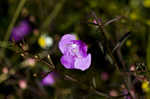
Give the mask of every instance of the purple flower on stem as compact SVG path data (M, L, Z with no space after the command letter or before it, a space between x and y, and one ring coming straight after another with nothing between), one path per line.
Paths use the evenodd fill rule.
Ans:
M31 29L29 22L26 20L24 20L20 22L18 26L14 27L11 34L10 39L10 40L14 41L13 40L16 42L20 41L21 40L27 35L30 33Z
M59 43L59 48L63 55L61 58L61 62L64 66L65 68L70 69L78 69L83 71L89 68L91 64L91 56L90 52L88 55L87 52L87 45L83 42L81 40L77 40L75 35L71 34L65 34L61 39Z
M47 86L48 85L54 85L56 79L56 75L55 72L52 72L50 73L45 77L42 79L42 84Z

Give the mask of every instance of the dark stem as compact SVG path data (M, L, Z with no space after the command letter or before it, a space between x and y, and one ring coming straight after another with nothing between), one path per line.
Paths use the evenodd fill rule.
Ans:
M103 26L102 20L99 20L95 13L96 12L92 12L92 15L95 19L99 27L99 28L101 31L104 38L104 40L103 45L107 45L105 46L107 50L106 52L108 52L111 57L113 61L113 63L116 68L119 72L121 75L121 72L119 66L119 65L116 60L112 52L112 51L109 46L107 34L106 30L104 28L104 24ZM128 92L132 99L134 99L134 98L131 94L130 92L131 88L130 79L129 75L126 80L126 78L124 78L125 77L127 76L125 75L124 71L122 71L124 76L123 78L125 79L124 80L125 85L128 90Z

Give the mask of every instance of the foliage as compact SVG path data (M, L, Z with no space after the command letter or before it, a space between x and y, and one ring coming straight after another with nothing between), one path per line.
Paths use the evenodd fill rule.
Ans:
M150 8L150 4L149 0L1 0L0 3L0 54L0 99L6 98L7 99L24 99L28 98L33 99L95 99L118 98L122 99L126 98L141 99L149 99L150 95L149 89L150 53L150 34L149 36L150 18L149 14ZM90 68L85 71L67 69L62 66L60 59L62 55L58 47L58 44L61 38L65 34L75 34L84 42L88 45L88 53L91 53L91 63ZM15 40L10 40L10 36L14 27L18 26L22 20L28 20L30 25L31 25L32 31L19 42L15 42ZM55 84L46 86L41 83L42 80L53 71L57 74L55 81ZM50 40L44 40L44 38L50 38ZM51 45L45 45L41 46L42 43ZM40 37L43 37L41 42Z

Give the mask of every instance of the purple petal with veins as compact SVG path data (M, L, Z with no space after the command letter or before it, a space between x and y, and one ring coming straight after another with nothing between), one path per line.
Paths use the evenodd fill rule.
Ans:
M62 53L64 53L66 49L68 46L69 45L73 43L70 41L75 40L76 40L76 39L75 35L67 34L62 37L60 42L59 43L59 48Z
M64 68L71 69L74 67L74 60L75 60L73 56L69 56L65 55L61 57L61 63L64 63L62 64L66 67Z
M76 58L75 62L75 66L73 66L77 69L79 69L83 71L89 68L91 64L91 54L88 54L88 56L80 58Z
M91 56L90 52L88 55L87 52L87 45L83 42L80 40L76 40L76 36L72 34L67 34L65 35L61 38L61 39L59 43L59 48L63 55L61 58L61 63L63 64L65 68L70 69L78 69L83 71L89 68L91 64Z

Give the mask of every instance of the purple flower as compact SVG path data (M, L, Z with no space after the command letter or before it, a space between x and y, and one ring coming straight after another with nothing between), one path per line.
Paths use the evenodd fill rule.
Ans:
M124 99L131 99L131 98L128 94L128 92L125 88L123 91L124 96L125 94Z
M13 40L17 42L23 39L24 37L30 33L31 29L29 22L26 20L24 20L20 22L19 25L13 28L10 38L10 40Z
M131 97L129 96L125 96L125 99L131 99Z
M55 82L55 76L56 78L55 72L52 72L50 73L45 77L42 79L42 84L47 86L48 85L53 85Z
M81 40L77 40L75 35L71 34L67 34L65 35L61 38L61 39L59 43L59 48L63 55L61 58L61 62L64 66L65 68L70 69L78 69L83 71L89 68L91 64L91 56L90 52L88 55L87 52L87 45L83 42Z

